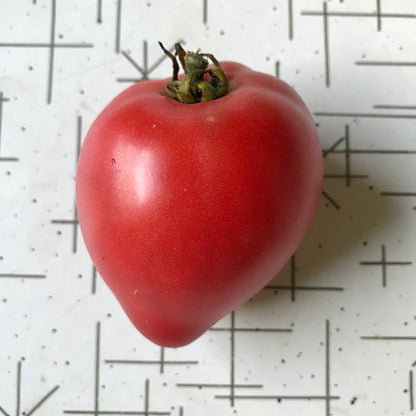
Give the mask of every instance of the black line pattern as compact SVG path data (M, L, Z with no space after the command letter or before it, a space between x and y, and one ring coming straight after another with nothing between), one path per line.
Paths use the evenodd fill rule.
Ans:
M117 54L120 53L121 47L121 24L122 4L122 0L117 0L116 5L116 14L115 35L115 51Z
M51 12L51 17L49 37L49 42L45 43L33 42L0 42L0 48L6 47L7 48L48 48L48 62L47 85L46 101L49 105L52 101L53 82L55 61L55 52L57 48L72 48L77 49L88 48L92 48L94 44L88 43L64 43L56 42L56 29L57 7L56 0L51 0L50 6Z
M306 400L308 401L312 400L325 401L325 415L328 416L331 414L331 402L334 400L339 400L341 396L334 396L330 394L330 323L327 319L325 327L325 394L323 395L279 395L281 394L273 395L235 395L232 390L231 395L217 395L216 398L221 399L230 399L232 404L237 400L257 400L261 401L266 400L266 401L271 400L280 402L288 400L293 401L299 400L302 401Z
M16 387L16 399L15 412L16 416L18 416L21 414L22 402L22 388L23 378L22 371L23 363L21 359L17 364ZM44 396L40 398L38 402L33 405L28 411L23 412L24 415L29 416L33 414L53 396L60 387L61 386L57 385L44 395ZM0 412L5 416L11 416L12 413L8 412L4 408L0 406Z
M91 282L91 294L96 294L97 290L97 270L93 264L92 266L92 270L91 277L92 275Z
M388 267L395 266L409 266L413 263L410 261L388 261L387 258L386 248L384 244L381 247L381 260L373 261L361 261L359 265L366 266L377 266L381 267L382 281L382 286L385 287L387 286L387 271Z
M208 22L208 0L202 0L203 4L202 9L203 9L202 18L203 24L207 24Z
M96 20L98 24L101 24L103 22L102 11L103 13L102 6L102 0L97 0L97 15Z
M77 212L76 202L74 201L73 211L74 215L72 219L54 219L50 221L54 224L63 225L72 225L72 252L76 254L78 247L78 226L79 224ZM81 147L82 137L82 117L78 115L77 119L76 140L75 167L76 171L76 166ZM94 291L95 289L95 284L93 283Z
M295 303L297 291L331 291L340 292L344 290L342 287L328 286L312 286L298 285L296 282L296 270L295 255L292 255L290 262L290 285L278 285L270 284L265 286L263 290L271 290L273 291L286 290L290 292L291 301Z
M160 349L160 360L139 360L117 359L106 359L104 363L115 365L154 365L158 367L161 374L165 372L165 367L170 366L180 366L184 365L186 366L193 365L197 365L199 361L193 360L167 360L165 357L165 352L166 348L162 347Z
M122 77L118 77L117 80L119 82L135 83L149 79L149 77L154 70L166 59L166 55L162 54L160 56L153 64L149 66L148 61L148 45L147 41L143 41L142 47L143 49L142 63L140 66L127 52L123 51L121 53L124 58L142 75L138 78ZM171 52L175 49L173 46L167 49ZM178 42L182 42L180 39Z
M94 372L94 397L93 410L77 409L63 410L64 414L80 415L78 414L87 415L142 415L146 416L155 415L171 415L170 411L158 411L150 410L150 380L146 378L144 389L143 410L136 410L132 411L126 410L102 410L100 407L100 397L101 375L101 322L97 322L95 328Z
M289 39L292 40L293 40L294 36L294 19L293 4L293 0L288 0L288 8L289 34Z
M259 328L255 327L247 328L236 327L235 320L235 310L230 315L230 327L214 327L209 330L211 332L230 332L230 379L229 383L177 383L177 387L185 388L210 389L229 389L229 395L215 395L215 398L220 399L229 399L230 406L235 406L235 398L239 397L236 393L236 389L257 389L262 387L262 385L254 384L245 384L237 383L235 378L236 366L235 358L236 354L235 350L236 348L236 333L243 333L270 334L277 333L292 333L292 328Z
M345 136L335 142L330 148L323 151L323 156L325 159L328 155L336 153L344 153L344 166L345 172L342 174L324 174L324 178L341 179L345 179L345 186L350 188L352 179L363 179L367 178L367 175L359 174L352 174L351 159L351 154L358 152L354 150L351 150L350 139L350 132L349 125L345 125ZM344 144L344 150L337 150L340 144Z
M318 117L336 117L359 118L367 118L390 119L416 119L416 114L408 114L386 113L366 113L344 112L315 112L314 115Z
M4 278L15 279L45 279L47 275L43 274L28 274L8 273L0 273L0 279Z
M397 61L370 61L366 60L368 61L356 61L355 63L356 65L367 66L378 66L399 67L412 67L416 66L416 62L410 61L403 61L405 62Z
M17 162L19 159L16 157L2 157L1 147L2 141L2 133L3 113L3 103L7 102L10 100L8 98L4 96L2 91L0 91L0 162Z
M414 410L414 383L413 370L410 370L409 373L409 403L410 411Z
M325 82L327 87L330 87L331 81L331 74L329 37L329 17L361 18L372 18L376 20L377 26L377 31L382 31L382 19L386 18L409 19L416 19L416 14L402 13L382 13L381 0L376 0L376 10L373 12L350 12L332 11L328 10L328 4L326 0L323 3L322 11L302 11L301 14L305 16L317 16L323 18L323 30L325 58ZM399 63L373 62L357 61L356 65L409 65L415 65L415 63Z

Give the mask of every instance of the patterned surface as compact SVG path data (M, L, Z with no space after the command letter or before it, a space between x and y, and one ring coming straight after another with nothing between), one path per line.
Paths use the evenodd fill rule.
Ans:
M416 335L415 279L416 171L416 8L413 0L324 1L288 0L227 1L213 0L113 0L0 0L0 191L1 195L0 290L0 413L6 416L63 414L110 415L242 415L276 414L293 415L406 415L415 413ZM188 46L214 52L218 58L241 61L258 70L282 77L304 97L317 122L325 160L324 194L313 226L292 260L266 288L192 344L180 349L162 349L150 343L132 328L113 297L94 270L80 235L74 204L74 178L78 151L87 129L103 106L116 94L136 80L169 76L171 69L156 43L159 39L169 46L183 38Z

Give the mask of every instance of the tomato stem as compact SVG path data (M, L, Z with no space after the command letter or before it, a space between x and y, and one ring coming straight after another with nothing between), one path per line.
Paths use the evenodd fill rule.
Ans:
M172 80L167 83L164 90L166 95L183 103L195 103L213 100L221 97L228 93L229 89L229 82L217 59L212 54L202 53L198 50L194 52L189 51L185 51L180 43L175 44L175 55L168 51L160 41L159 44L165 54L171 59L173 66L173 71ZM178 75L180 68L176 56L177 55L181 65L185 75L180 81ZM208 68L209 64L210 59L213 65Z

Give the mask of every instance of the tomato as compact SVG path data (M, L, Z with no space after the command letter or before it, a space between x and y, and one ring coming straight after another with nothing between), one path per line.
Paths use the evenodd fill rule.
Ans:
M77 169L76 196L79 221L86 246L99 273L117 298L133 324L141 333L156 344L173 347L182 346L194 341L221 318L251 297L268 283L292 256L308 229L320 198L322 182L322 154L314 122L309 111L297 93L283 81L234 62L222 62L221 67L232 86L228 93L217 99L191 104L184 104L162 93L167 80L151 80L138 83L128 88L109 103L92 125L83 144Z

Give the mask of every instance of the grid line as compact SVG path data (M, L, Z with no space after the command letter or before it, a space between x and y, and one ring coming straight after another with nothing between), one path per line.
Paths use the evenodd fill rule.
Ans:
M49 42L0 42L0 47L19 48L44 48L48 49L47 78L47 85L46 100L47 104L51 104L52 100L54 67L55 63L55 52L57 48L92 48L94 45L90 43L60 43L56 42L56 31L57 9L56 0L51 0L50 5L50 12L51 14L50 19L49 38Z
M383 244L381 247L381 260L371 261L360 261L359 265L366 266L381 266L382 282L382 286L385 287L387 286L387 268L391 266L408 266L412 265L412 261L387 261L386 246Z

